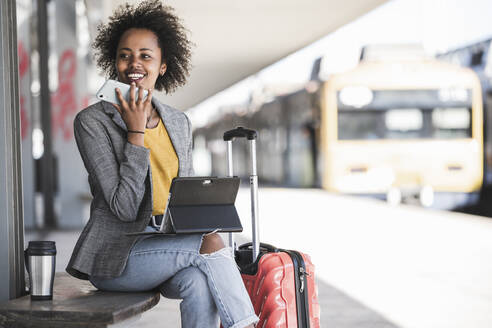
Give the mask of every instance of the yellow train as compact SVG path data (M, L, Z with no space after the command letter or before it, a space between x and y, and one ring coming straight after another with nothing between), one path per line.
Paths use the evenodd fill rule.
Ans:
M386 193L390 200L398 201L401 196L417 193L424 205L431 205L433 192L475 192L480 189L483 178L483 119L481 90L479 80L471 70L430 59L402 61L364 61L353 70L342 74L335 75L323 84L321 92L321 151L323 155L322 186L327 190L346 193Z

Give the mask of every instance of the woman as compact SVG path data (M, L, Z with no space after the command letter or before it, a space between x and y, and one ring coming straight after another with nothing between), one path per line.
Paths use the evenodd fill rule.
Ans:
M159 1L151 0L134 7L127 5L116 11L107 24L99 28L99 33L94 43L98 65L112 78L131 85L131 94L139 87L139 95L125 101L117 88L118 106L102 101L80 111L74 122L75 136L80 153L89 174L89 183L93 197L90 218L78 240L66 271L80 279L89 279L97 289L112 291L143 291L157 288L165 297L181 299L181 321L183 327L218 327L219 316L224 327L252 327L258 321L230 251L224 247L221 237L214 233L205 235L198 234L174 236L128 237L124 233L155 229L150 218L163 214L172 177L193 175L191 151L192 140L190 123L185 114L161 103L152 97L152 89L171 91L185 82L190 65L190 45L182 25L169 7L162 6ZM143 89L149 90L147 98L143 99Z

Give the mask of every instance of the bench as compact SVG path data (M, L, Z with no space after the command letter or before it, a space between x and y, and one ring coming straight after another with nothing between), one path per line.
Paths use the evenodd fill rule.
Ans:
M42 328L47 327L51 328L92 327L96 328L103 327L131 327L143 312L152 308L159 302L160 294L156 291L135 293L105 292L99 291L87 281L77 279L65 273L56 273L52 301L31 301L30 295L25 296L12 300L0 303L0 327L33 327Z

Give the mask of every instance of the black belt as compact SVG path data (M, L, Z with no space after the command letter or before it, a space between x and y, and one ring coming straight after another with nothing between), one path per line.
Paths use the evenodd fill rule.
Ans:
M155 223L159 228L162 223L163 217L163 215L155 215L157 216L153 216L155 220ZM153 227L154 225L154 219L153 221L151 217L151 220L150 220L148 225Z

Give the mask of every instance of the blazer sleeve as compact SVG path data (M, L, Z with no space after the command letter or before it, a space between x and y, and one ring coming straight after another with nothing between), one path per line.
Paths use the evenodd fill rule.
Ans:
M102 122L81 111L74 120L74 133L77 145L85 166L89 174L93 176L101 188L104 197L111 211L122 221L129 222L136 220L139 208L145 192L145 180L147 176L149 164L149 149L126 142L122 162L118 163L113 146Z
M188 167L187 176L193 176L195 175L194 171L193 162L193 142L192 129L192 125L190 120L187 115L183 113L186 119L188 127L188 133L187 152L187 156L186 156L188 163Z

